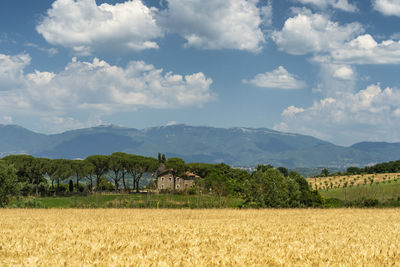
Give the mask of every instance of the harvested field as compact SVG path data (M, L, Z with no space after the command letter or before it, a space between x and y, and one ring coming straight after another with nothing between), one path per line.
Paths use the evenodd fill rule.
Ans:
M309 184L311 188L320 190L329 189L348 187L381 183L391 182L400 179L400 173L384 173L380 174L359 174L355 175L335 176L322 177L310 178L305 178Z
M400 265L400 209L340 209L318 210L295 209L291 210L134 210L102 209L90 210L68 209L54 209L52 210L0 210L0 266L22 265L27 266L93 266L210 266L214 265L261 266L295 265L300 266L336 266L340 265L357 266L377 266Z

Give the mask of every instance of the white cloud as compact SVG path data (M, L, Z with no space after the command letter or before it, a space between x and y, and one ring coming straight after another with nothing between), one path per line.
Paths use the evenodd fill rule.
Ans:
M291 89L298 89L303 88L307 85L305 82L297 79L295 75L289 73L283 66L279 66L275 71L257 74L251 81L243 80L244 83L250 83L258 87L265 88L270 88Z
M400 16L400 1L396 0L375 0L373 6L374 4L374 9L378 11L387 16Z
M335 66L334 72L333 73L333 77L342 80L354 80L354 72L352 68L348 66Z
M105 51L117 53L125 51L138 51L147 49L158 48L158 44L153 40L163 36L162 30L157 24L154 16L157 10L146 6L139 0L128 1L112 5L105 3L98 6L94 0L56 0L48 11L46 15L36 28L39 33L50 43L54 45L59 45L73 49L76 54L89 55L96 51Z
M10 90L18 88L25 86L24 85L23 69L30 64L31 58L28 54L21 54L13 56L5 55L0 53L0 91L5 90Z
M345 44L341 47L331 52L331 60L338 62L342 62L350 64L400 64L400 41L387 40L380 43L377 43L373 37L368 34L358 36L358 37Z
M322 9L325 9L329 7L335 8L344 11L350 12L354 12L358 10L357 6L355 4L351 4L346 0L295 0L303 4L310 4L318 7Z
M163 69L158 69L142 61L132 61L125 67L114 66L96 58L91 62L78 61L75 57L61 72L55 73L35 71L24 75L23 71L27 64L19 64L11 72L19 74L20 83L25 86L18 89L6 91L0 91L0 112L10 111L24 115L37 114L47 119L49 113L60 119L52 120L56 125L74 125L79 126L80 121L74 117L74 113L83 113L91 116L126 111L133 111L141 107L158 108L174 108L200 106L215 99L215 95L211 92L210 87L213 81L201 72L183 76L169 72L163 73ZM14 58L0 54L0 58ZM17 58L30 58L26 55L21 55ZM5 67L0 64L0 69ZM0 86L4 80L0 80Z
M57 48L51 47L53 48L47 48L41 47L38 45L37 44L28 42L28 43L24 44L26 45L24 46L31 47L38 49L38 50L48 54L49 56L53 56L57 54L59 53L57 52L59 52Z
M298 14L291 18L287 19L281 31L273 31L272 38L280 49L285 51L290 54L299 55L312 54L314 61L329 64L400 64L400 41L386 40L379 43L369 34L360 35L365 31L360 23L353 23L344 25L331 21L328 15L316 14L307 9L294 9Z
M267 5L261 7L260 9L260 13L262 20L263 24L267 26L273 25L272 24L273 10L272 6L272 2L268 0Z
M211 1L195 0L168 0L168 9L161 13L160 20L171 32L177 33L184 37L187 41L186 46L201 49L234 49L258 52L262 49L262 45L265 41L263 33L260 27L262 23L269 22L268 16L272 13L268 6L261 9L257 7L258 0L215 0Z
M289 106L288 108L283 111L282 115L285 117L292 117L299 113L305 112L303 108L298 108L294 106Z
M327 15L315 14L307 9L301 9L297 15L291 18L287 19L281 31L273 31L272 38L276 43L281 51L283 50L290 54L299 55L314 53L328 52L340 48L344 42L351 40L359 34L363 32L363 28L361 24L357 23L353 23L344 25L343 26L336 22L332 22Z
M283 111L282 116L283 121L275 126L276 130L294 131L312 135L330 140L335 140L347 145L360 140L371 140L371 136L379 140L385 140L398 141L400 136L400 130L392 126L400 124L400 89L392 88L381 89L381 86L378 84L369 86L365 89L355 93L345 93L338 94L335 98L331 97L325 98L315 102L311 107L305 108L300 108L292 106Z

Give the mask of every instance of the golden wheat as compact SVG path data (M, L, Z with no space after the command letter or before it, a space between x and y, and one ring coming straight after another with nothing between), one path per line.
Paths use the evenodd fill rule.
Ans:
M303 266L374 265L379 266L400 264L400 209L376 210L347 209L329 210L118 210L114 209L102 210L66 210L0 210L0 266L7 266L160 266L277 266L284 265Z

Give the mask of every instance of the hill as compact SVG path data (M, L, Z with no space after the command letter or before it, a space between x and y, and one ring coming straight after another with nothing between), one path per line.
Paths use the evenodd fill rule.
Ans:
M308 168L321 167L342 168L354 165L362 166L374 163L400 159L400 144L385 143L384 149L380 143L361 143L348 147L340 146L309 136L276 131L265 128L228 128L199 127L184 125L175 125L147 128L142 130L112 126L103 126L69 131L59 134L47 135L33 132L16 125L0 125L0 155L24 153L31 154L37 157L62 158L83 158L95 154L108 154L118 151L156 157L158 152L165 153L167 157L180 157L189 162L202 162L213 163L224 162L231 165L242 166L250 166L267 163L277 166L285 166L289 168Z

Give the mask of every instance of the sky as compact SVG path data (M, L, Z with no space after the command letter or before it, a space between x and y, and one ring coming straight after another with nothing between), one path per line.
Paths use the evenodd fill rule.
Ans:
M177 0L3 0L0 12L0 124L16 124L41 133L59 133L67 130L109 124L141 129L148 127L182 123L196 126L269 128L280 131L306 134L341 145L349 145L362 141L400 142L400 0Z

